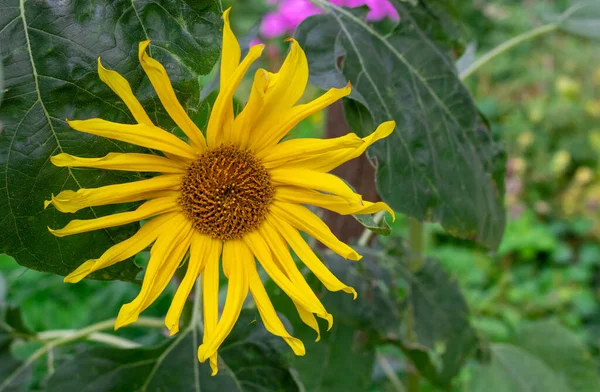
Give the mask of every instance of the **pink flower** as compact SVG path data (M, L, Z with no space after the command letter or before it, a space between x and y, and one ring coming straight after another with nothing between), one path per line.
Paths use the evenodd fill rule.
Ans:
M282 16L282 15L276 12L272 12L266 14L261 22L260 31L263 36L267 38L271 38L283 35L287 33L288 29L288 25Z
M318 14L322 11L308 0L265 0L269 3L278 5L277 9L273 12L268 13L263 19L261 25L261 33L264 38L271 38L286 35L292 35L295 30L302 21L312 15ZM330 0L331 3L339 6L352 8L366 5L369 9L367 16L367 21L377 21L385 18L389 18L395 21L399 21L399 15L389 0Z
M367 16L367 20L372 21L376 21L381 20L388 17L394 21L399 21L399 16L395 8L389 1L385 0L365 0L366 3L370 10Z

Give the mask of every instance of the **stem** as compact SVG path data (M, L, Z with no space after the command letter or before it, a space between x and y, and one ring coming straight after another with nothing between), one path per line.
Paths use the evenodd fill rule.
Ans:
M142 346L139 343L123 338L106 333L96 332L85 337L86 340L105 344L125 349L130 348L134 348ZM39 333L36 338L42 341L51 341L56 339L69 337L77 333L77 330L58 330L54 331L48 331Z
M521 34L499 45L478 59L460 74L460 79L464 81L481 67L493 59L523 42L558 29L558 24L552 23L551 24L547 24Z
M409 249L410 253L409 268L412 272L417 271L422 267L424 262L423 253L423 224L419 221L414 219L410 219L409 224Z
M382 355L378 353L377 356L377 360L382 370L386 375L391 383L393 387L396 392L406 392L406 391L401 381L396 374L394 370L387 359Z

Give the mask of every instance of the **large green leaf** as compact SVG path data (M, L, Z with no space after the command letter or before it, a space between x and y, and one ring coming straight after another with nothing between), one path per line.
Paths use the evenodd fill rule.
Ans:
M422 267L417 271L413 272L407 268L402 267L402 274L408 287L402 327L403 334L400 343L404 351L423 375L440 386L447 386L463 367L475 348L477 343L476 334L470 323L469 316L469 309L456 281L450 277L439 263L431 259L427 259Z
M377 187L382 198L393 208L419 220L432 219L440 222L452 234L466 238L474 239L491 248L498 248L505 224L502 196L504 167L502 165L504 153L502 147L493 140L489 131L484 127L470 95L457 76L454 64L446 49L427 35L431 31L438 32L422 6L413 7L395 2L401 21L391 33L383 35L362 20L362 13L341 8L323 0L313 0L327 13L309 18L300 25L296 34L308 57L312 83L324 89L344 86L349 79L353 86L352 99L364 106L376 124L393 119L398 126L392 135L370 148L369 154L377 163ZM371 133L373 129L363 115L347 114L354 129L363 135ZM356 104L352 107L360 111L360 105Z
M281 339L267 332L261 324L253 322L257 316L255 310L245 310L233 330L219 351L219 373L211 378L208 362L202 364L198 362L197 355L198 346L201 341L201 332L196 328L189 328L163 344L149 348L123 349L99 347L86 351L63 363L50 378L48 382L48 392L61 391L89 391L102 392L125 391L129 392L140 391L150 392L155 391L236 392L301 391L282 355L290 350Z
M550 321L537 321L529 324L522 328L514 342L518 346L538 358L558 376L566 381L572 391L583 392L593 392L600 391L600 381L595 363L587 351L583 342L574 334L556 322Z
M468 390L470 392L513 392L517 391L538 392L576 392L570 390L566 384L565 380L557 375L538 358L519 348L508 344L494 344L490 349L491 358L489 362L477 366L474 370Z
M95 117L129 123L134 121L125 106L99 79L96 72L96 59L100 55L105 66L118 70L129 80L134 91L156 123L170 130L175 128L161 107L137 60L137 42L152 38L151 54L164 64L182 103L193 114L199 104L198 76L208 73L218 58L221 32L220 3L216 1L152 0L135 1L121 0L36 2L23 0L0 0L0 56L4 63L5 94L0 113L0 177L2 181L0 196L0 251L11 255L22 265L35 269L65 275L87 259L98 257L105 249L128 236L137 228L133 225L58 239L49 234L46 227L62 227L72 218L86 219L119 211L128 206L90 208L75 214L62 214L51 208L43 210L43 201L64 189L89 188L139 179L139 175L91 170L56 168L49 161L49 156L62 152L85 156L102 156L109 152L134 152L142 149L73 131L66 126L65 118L80 119ZM95 278L131 280L135 277L138 268L129 260L97 274Z

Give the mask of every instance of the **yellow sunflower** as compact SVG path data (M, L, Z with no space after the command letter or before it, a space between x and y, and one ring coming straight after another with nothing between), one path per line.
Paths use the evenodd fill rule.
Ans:
M312 205L343 214L369 214L384 210L394 213L385 203L366 202L341 180L328 172L339 165L362 154L370 145L394 131L394 122L383 123L371 135L362 139L353 134L329 140L311 139L282 140L290 130L302 120L350 93L350 86L330 90L312 102L295 105L303 94L308 80L308 67L305 54L296 41L290 38L291 49L277 74L260 69L256 72L248 102L239 115L234 116L233 94L249 67L262 53L264 45L253 46L242 61L239 44L230 27L227 10L224 14L224 30L220 80L221 90L212 110L205 137L178 101L164 67L145 53L150 41L139 43L139 60L168 114L187 136L189 143L155 126L134 95L127 81L117 72L105 69L98 59L98 75L125 103L138 123L133 125L94 119L67 122L75 130L160 151L165 156L130 153L111 153L101 158L83 158L61 153L51 158L53 164L60 167L77 167L161 173L151 179L75 191L63 191L46 202L60 211L73 213L86 207L147 200L135 210L89 220L73 220L63 228L49 231L59 237L147 220L135 235L109 249L97 259L88 260L65 278L65 282L78 282L91 273L129 258L153 244L139 295L131 302L121 307L114 329L136 322L142 311L155 301L168 284L187 252L190 256L185 276L177 290L165 319L166 326L172 334L178 332L180 314L196 280L202 274L204 337L197 354L201 362L209 359L214 375L217 371L217 350L234 326L249 290L267 330L285 340L297 356L306 353L303 343L287 332L268 297L257 271L256 259L271 278L293 301L302 320L320 335L315 315L332 323L332 318L306 282L290 254L290 248L329 290L356 294L355 290L338 280L319 259L302 237L301 232L310 235L344 258L358 261L361 257L350 247L336 238L324 222L304 205ZM226 300L220 318L218 302L220 263L228 282Z

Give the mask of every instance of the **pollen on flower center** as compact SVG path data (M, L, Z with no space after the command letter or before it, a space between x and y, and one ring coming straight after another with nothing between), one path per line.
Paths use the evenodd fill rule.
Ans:
M258 228L263 221L268 211L268 207L273 198L274 190L271 184L269 173L260 162L251 152L239 149L233 146L223 146L206 151L198 160L191 163L182 182L181 193L179 200L184 212L199 232L221 240L229 240L239 238L246 233Z

